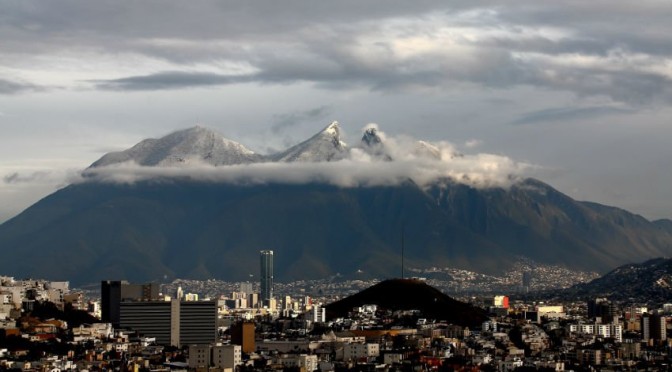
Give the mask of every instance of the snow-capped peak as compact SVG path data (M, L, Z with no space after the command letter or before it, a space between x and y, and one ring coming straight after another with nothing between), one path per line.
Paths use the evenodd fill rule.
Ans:
M340 139L340 128L338 122L334 121L311 138L271 157L275 161L293 162L296 161L309 162L332 161L340 160L347 156L347 145Z
M199 126L174 132L158 139L146 139L127 150L109 153L93 163L91 167L99 167L131 161L143 166L172 166L197 162L203 162L213 165L223 165L244 164L259 161L261 157L239 143L225 138L212 130Z
M338 138L340 138L340 130L339 123L336 121L332 121L328 126L324 128L320 134L331 136Z
M425 141L420 140L416 142L417 143L412 153L416 156L428 158L437 160L441 160L441 153L440 149L436 146L430 143Z

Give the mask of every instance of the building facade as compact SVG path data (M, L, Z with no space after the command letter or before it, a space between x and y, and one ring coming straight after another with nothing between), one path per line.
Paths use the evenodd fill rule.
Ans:
M137 332L146 337L155 337L157 344L177 346L197 344L209 344L216 341L217 333L217 303L213 301L193 301L187 302L174 299L170 301L149 301L121 302L119 307L120 319L119 324L120 328L129 329Z
M149 301L158 300L159 287L157 283L135 284L131 284L126 281L115 281L107 280L101 282L101 321L111 323L115 327L120 327L120 303L128 301Z
M254 352L256 348L255 341L255 329L256 327L254 322L240 322L231 327L231 342L234 344L241 345L243 353L250 353Z
M267 306L270 304L270 301L273 297L273 293L274 273L273 262L274 254L272 250L261 250L260 253L260 287L261 301L263 301L263 304Z
M188 364L190 370L210 370L211 367L219 371L230 370L235 370L238 366L242 365L242 360L241 347L236 345L209 344L211 345L189 345L189 355Z

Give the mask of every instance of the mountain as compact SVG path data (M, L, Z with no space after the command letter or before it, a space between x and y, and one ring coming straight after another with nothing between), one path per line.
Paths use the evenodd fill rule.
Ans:
M637 262L643 259L667 255L672 251L672 231L664 229L640 216L621 209L590 202L578 202L539 180L527 179L516 183L508 189L498 188L476 189L466 185L450 182L433 186L428 191L444 212L454 219L459 221L471 231L493 242L510 254L530 257L539 262L561 264L581 270L605 272L625 263ZM534 246L534 252L529 251Z
M375 159L388 161L393 160L386 149L382 139L378 133L377 128L373 127L365 129L365 130L360 143L360 148L370 155Z
M404 238L406 267L456 267L484 273L502 273L522 255L540 263L565 265L578 270L606 272L621 264L670 255L672 232L664 221L653 222L618 208L576 201L537 179L520 180L507 187L475 187L445 178L421 186L410 179L397 184L340 187L318 182L296 183L230 183L174 177L159 177L136 182L108 183L93 176L49 195L0 226L0 274L39 277L85 283L106 279L141 281L180 278L242 280L258 273L259 250L275 250L275 273L278 280L317 278L338 273L351 277L384 278L398 274L401 264L401 234ZM155 140L146 140L124 152L108 154L92 165L92 170L128 160L161 168L175 162L185 168L192 161L226 164L256 161L273 162L312 161L328 161L348 156L348 147L341 142L339 125L334 122L312 138L278 155L263 158L202 128L192 128ZM392 167L391 159L380 159L370 169Z
M330 304L325 307L328 318L346 317L353 308L368 305L376 305L382 310L419 310L421 317L447 321L448 323L471 327L480 325L489 318L484 310L451 298L440 291L419 280L411 279L389 279L376 284L360 292Z
M417 141L414 150L413 148L413 153L415 156L427 158L436 160L440 160L442 155L440 150L435 146L425 141Z
M164 166L187 165L194 162L203 162L214 166L252 163L262 160L261 156L248 149L241 144L225 138L211 130L197 126L186 130L177 131L159 139L146 139L127 150L107 154L97 161L93 163L91 167L100 167L132 161L142 166Z
M638 303L650 303L659 305L668 301L672 295L672 259L656 258L637 264L629 264L621 266L603 276L588 283L580 284L559 292L553 295L571 298L577 298L592 299L600 297L605 297L611 300Z
M373 150L377 150L383 147L383 141L378 133L377 128L373 127L365 129L363 136L361 140L363 147L369 148Z
M320 132L309 139L290 148L285 151L270 157L272 161L287 162L311 162L334 161L347 157L347 146L341 139L340 128L338 122L334 121Z
M661 219L653 221L654 224L662 230L670 232L672 232L672 220L668 219Z

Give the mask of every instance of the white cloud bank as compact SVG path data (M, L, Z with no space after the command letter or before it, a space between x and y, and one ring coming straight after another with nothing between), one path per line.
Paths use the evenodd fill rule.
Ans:
M506 187L521 176L525 170L531 168L530 164L515 161L505 156L485 153L469 154L459 153L455 146L447 142L430 143L405 136L392 137L378 130L376 124L369 124L364 129L374 128L383 145L384 156L365 147L350 147L344 159L330 162L268 162L222 166L214 166L198 159L190 159L182 166L141 166L133 162L128 162L88 169L83 172L80 182L100 182L129 183L157 179L179 179L236 184L254 184L277 183L291 184L324 183L342 187L360 187L396 185L411 180L421 186L426 186L438 180L447 179L477 187Z

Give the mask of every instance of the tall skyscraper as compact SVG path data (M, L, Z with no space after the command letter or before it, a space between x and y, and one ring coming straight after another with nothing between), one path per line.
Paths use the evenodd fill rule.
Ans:
M101 282L101 321L107 323L111 323L115 327L119 327L119 305L121 301L121 289L122 285L128 284L127 282L106 280Z
M261 299L264 305L269 306L270 301L273 297L273 250L261 250L260 253L260 285Z
M529 292L532 282L532 278L533 274L532 271L524 271L522 275L522 288L523 292Z

